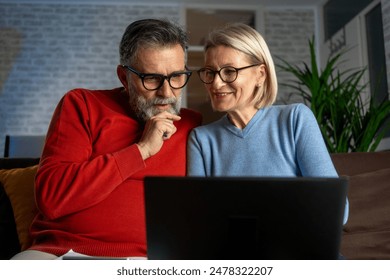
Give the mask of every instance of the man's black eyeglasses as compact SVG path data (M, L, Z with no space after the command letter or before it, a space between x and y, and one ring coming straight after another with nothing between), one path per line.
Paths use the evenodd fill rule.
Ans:
M261 65L261 63L257 64L255 64L239 68L237 68L230 66L223 67L219 70L217 71L207 67L199 69L197 72L202 82L206 84L210 84L213 83L216 74L218 73L218 74L222 81L223 81L227 83L231 83L235 81L237 79L239 71L245 69L252 67Z
M145 89L151 91L159 89L163 84L165 80L167 80L171 88L175 89L179 89L184 87L187 83L192 73L191 71L182 71L174 72L167 76L161 74L149 73L141 73L130 67L131 66L123 65L121 66L129 70L140 78Z

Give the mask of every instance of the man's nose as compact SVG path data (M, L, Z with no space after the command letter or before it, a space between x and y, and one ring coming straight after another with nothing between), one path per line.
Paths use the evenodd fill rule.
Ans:
M173 95L172 89L167 79L164 79L164 81L161 87L158 89L157 94L158 95L165 97L165 98L170 97Z

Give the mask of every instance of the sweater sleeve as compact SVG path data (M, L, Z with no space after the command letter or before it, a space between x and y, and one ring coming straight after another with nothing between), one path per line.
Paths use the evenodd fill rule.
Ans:
M307 177L339 177L334 167L317 122L311 110L307 106L300 104L295 107L296 111L294 114L295 122L294 120L295 126L294 131L295 137L297 161L301 172L301 175Z
M40 165L36 177L36 199L38 207L45 216L51 219L58 218L85 209L98 203L106 198L119 185L130 176L145 166L137 146L134 144L117 151L99 155L92 157L93 151L93 139L90 127L90 110L81 94L71 94L67 93L60 102L55 111L48 130L45 147L42 155Z
M302 175L306 177L339 177L330 157L317 122L311 110L303 104L297 106L295 135L297 151L297 159ZM344 213L343 224L346 224L349 214L349 202L347 198Z

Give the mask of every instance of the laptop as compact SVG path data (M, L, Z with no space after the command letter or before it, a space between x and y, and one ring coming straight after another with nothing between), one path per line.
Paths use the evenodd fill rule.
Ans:
M220 177L145 177L145 200L148 259L163 260L167 259L180 260L227 260L256 259L279 260L339 259L344 212L348 183L347 178L308 178Z

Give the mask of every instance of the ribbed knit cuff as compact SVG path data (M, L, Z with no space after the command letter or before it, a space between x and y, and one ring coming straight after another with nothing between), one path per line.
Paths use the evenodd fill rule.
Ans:
M135 144L134 144L120 151L114 153L113 155L116 161L121 175L123 179L124 180L125 180L136 172L142 169L146 166L137 145Z

